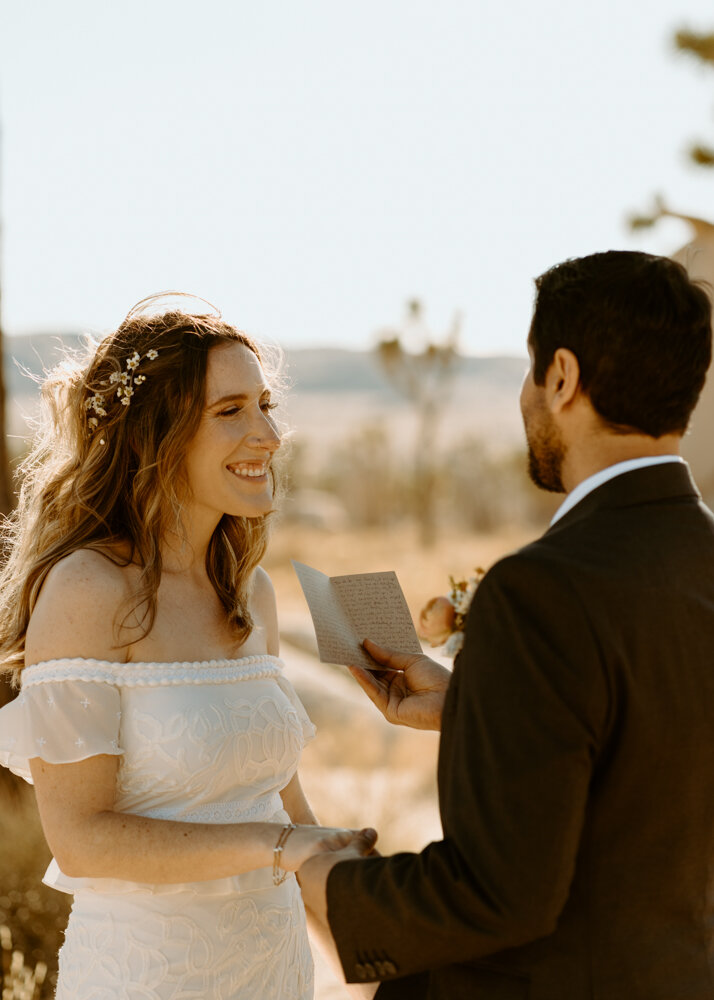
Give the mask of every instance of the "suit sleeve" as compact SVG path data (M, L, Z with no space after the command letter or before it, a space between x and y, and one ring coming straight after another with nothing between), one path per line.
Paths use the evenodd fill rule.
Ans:
M365 965L381 979L405 976L455 963L470 962L551 933L569 894L583 824L589 785L610 716L610 686L586 605L579 597L565 568L533 547L498 563L480 584L468 618L464 647L457 659L444 710L439 767L439 789L444 838L415 854L342 862L331 871L327 885L328 917L348 982L364 978Z

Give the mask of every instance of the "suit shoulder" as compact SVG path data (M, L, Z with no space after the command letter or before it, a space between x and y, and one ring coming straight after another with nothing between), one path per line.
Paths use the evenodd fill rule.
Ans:
M535 578L550 578L565 575L568 563L567 555L557 547L547 544L540 538L499 559L489 570L482 583L506 585L523 581L531 581Z

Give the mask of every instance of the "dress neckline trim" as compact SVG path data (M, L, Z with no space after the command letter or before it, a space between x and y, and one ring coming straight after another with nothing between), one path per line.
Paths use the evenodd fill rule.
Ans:
M59 664L79 664L126 668L141 667L159 668L164 667L199 668L213 669L213 668L234 666L240 664L254 664L270 661L284 665L281 658L272 654L265 653L233 658L229 658L194 661L114 661L95 658L79 657L63 657L40 661L22 669L33 670L41 667L52 666Z
M281 659L270 654L257 654L240 658L193 661L118 662L87 658L62 658L40 662L25 668L22 672L21 685L23 689L39 684L57 681L86 681L109 682L119 687L140 687L231 683L240 680L258 680L262 678L282 678L285 665Z

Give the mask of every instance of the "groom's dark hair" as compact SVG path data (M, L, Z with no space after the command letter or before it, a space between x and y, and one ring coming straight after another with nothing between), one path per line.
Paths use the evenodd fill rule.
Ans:
M577 356L582 386L598 414L612 429L624 433L639 431L656 438L668 433L684 433L702 388L711 356L711 303L702 287L690 279L684 267L671 259L632 251L610 251L569 260L552 268L536 279L537 296L528 342L534 355L534 380L542 386L557 348L567 348Z

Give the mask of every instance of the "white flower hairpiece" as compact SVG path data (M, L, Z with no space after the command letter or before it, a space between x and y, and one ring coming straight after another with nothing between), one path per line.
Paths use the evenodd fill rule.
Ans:
M125 364L126 372L112 372L108 380L101 381L101 385L110 388L116 384L116 394L123 406L130 406L131 399L139 385L146 381L146 376L136 371L143 360L155 360L158 356L158 351L152 348L143 356L136 351L128 357ZM85 409L94 413L88 417L88 424L91 430L95 430L100 422L98 418L108 416L104 405L107 399L106 393L95 393L84 402Z

